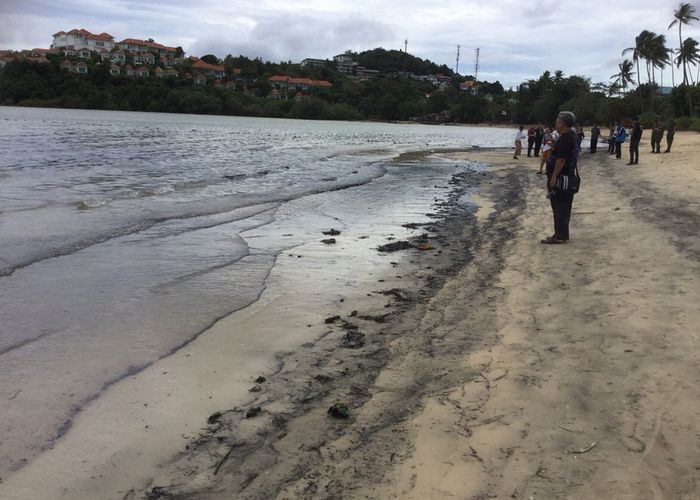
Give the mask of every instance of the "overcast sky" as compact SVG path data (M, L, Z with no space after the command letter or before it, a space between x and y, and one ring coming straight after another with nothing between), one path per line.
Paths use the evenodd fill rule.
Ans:
M48 47L56 31L83 28L96 33L106 31L118 39L153 37L157 42L182 47L191 55L215 54L221 57L241 54L273 61L290 60L297 62L306 57L329 58L348 49L358 51L379 47L401 49L406 38L410 53L455 68L457 44L461 45L460 74L473 74L475 48L481 48L480 79L499 80L507 87L538 76L546 69L587 76L596 81L608 81L620 62L622 49L633 45L635 37L643 28L666 34L670 46L678 47L678 31L666 29L679 2L666 0L619 0L612 2L533 0L528 1L500 0L383 1L365 0L0 0L0 49ZM684 30L684 35L700 39L700 22ZM670 71L666 71L664 84L670 83ZM695 9L700 13L700 0L694 0Z

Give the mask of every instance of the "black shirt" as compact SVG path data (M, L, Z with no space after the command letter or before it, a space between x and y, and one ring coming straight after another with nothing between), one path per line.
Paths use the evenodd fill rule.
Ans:
M599 137L600 133L600 129L597 127L593 127L591 130L591 137L592 139L596 139Z
M548 162L547 169L547 178L550 179L553 173L556 160L561 159L567 159L560 174L571 175L576 162L575 160L577 144L577 138L575 133L571 129L569 131L561 135L552 148L552 154L553 161Z
M635 124L631 133L630 140L632 142L639 142L641 139L643 130L639 124Z

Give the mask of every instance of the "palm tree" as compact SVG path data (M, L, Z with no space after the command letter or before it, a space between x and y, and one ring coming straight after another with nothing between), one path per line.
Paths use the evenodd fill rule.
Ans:
M689 25L694 21L700 20L695 15L695 7L689 3L681 3L678 9L674 11L674 20L669 24L668 29L670 29L677 24L679 31L679 46L678 53L682 50L683 43L682 36L682 25ZM688 81L686 67L686 63L684 60L683 65L683 84L686 85Z
M666 47L666 42L665 35L661 34L654 36L649 42L647 56L648 62L650 63L652 72L652 79L653 83L656 83L655 76L655 67L660 70L662 82L663 84L663 70L667 65L671 64L671 55L673 51Z
M691 66L700 63L700 50L698 41L692 38L687 38L683 41L675 61L678 68L682 63L684 66ZM691 83L693 83L692 78L692 73L688 72Z
M641 75L639 69L639 63L641 59L645 59L645 55L648 51L647 49L649 42L654 36L655 34L647 30L643 30L635 39L635 46L627 48L622 51L622 56L625 56L627 53L632 52L632 60L636 63L637 71L638 83L641 84ZM647 72L649 76L648 67L648 63L647 66Z
M624 59L618 66L619 72L609 77L616 80L613 81L613 86L619 86L623 89L623 93L626 91L628 84L635 84L633 76L634 63L628 59Z

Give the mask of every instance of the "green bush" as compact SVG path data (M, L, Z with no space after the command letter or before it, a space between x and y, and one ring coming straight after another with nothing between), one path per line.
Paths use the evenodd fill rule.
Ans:
M695 118L691 123L689 129L689 130L700 133L700 118Z
M676 130L683 131L685 131L690 130L693 119L689 117L685 116L676 119Z
M639 120L641 125L646 129L651 129L659 118L659 116L652 112L644 112L639 115Z

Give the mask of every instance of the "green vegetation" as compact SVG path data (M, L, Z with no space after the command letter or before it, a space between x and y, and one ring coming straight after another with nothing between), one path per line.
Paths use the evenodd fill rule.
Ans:
M230 54L222 60L210 53L201 57L204 62L224 66L228 80L235 83L231 86L217 85L211 77L204 86L181 76L192 71L189 59L176 68L181 78L144 78L110 75L110 63L102 63L96 55L88 62L88 75L71 74L60 67L64 57L49 55L49 63L36 63L20 59L10 62L0 73L0 104L9 105L213 114L314 119L357 120L406 120L469 123L492 122L552 124L560 109L572 110L581 123L606 125L621 117L640 116L643 125L649 127L655 120L676 117L678 130L700 130L700 89L693 77L693 69L700 66L700 49L697 40L682 37L682 27L697 20L692 4L680 3L668 28L678 27L679 49L667 49L665 35L643 30L622 54L631 57L621 62L610 83L594 83L582 76L546 71L538 78L525 81L515 89L505 90L499 82L478 82L476 94L459 86L473 77L456 75L448 68L397 50L375 49L358 53L346 52L360 67L381 72L381 78L364 80L347 77L331 60L316 67L305 67L287 62L273 63ZM273 74L331 81L331 88L275 90L268 80ZM664 95L656 77L670 64L682 69L682 82ZM433 81L415 76L432 75Z

